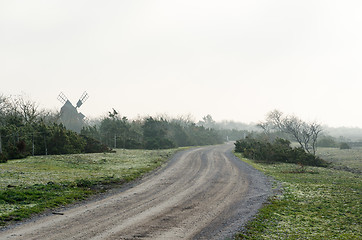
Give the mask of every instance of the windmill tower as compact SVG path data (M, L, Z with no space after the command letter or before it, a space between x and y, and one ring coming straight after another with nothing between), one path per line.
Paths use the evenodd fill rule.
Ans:
M79 133L84 125L84 120L85 116L80 112L78 112L78 110L89 97L89 95L85 92L82 94L77 103L75 107L62 92L61 92L57 98L63 105L60 111L60 121L67 129L72 130Z

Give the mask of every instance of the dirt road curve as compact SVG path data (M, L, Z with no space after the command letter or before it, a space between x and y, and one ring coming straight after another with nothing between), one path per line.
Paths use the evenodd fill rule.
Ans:
M63 211L63 215L48 215L0 232L0 239L22 239L27 240L52 239L56 240L65 239L112 239L224 239L233 235L257 210L270 192L270 186L265 176L237 159L231 154L232 144L218 145L193 149L178 153L165 168L147 177L134 186L123 189L112 195Z

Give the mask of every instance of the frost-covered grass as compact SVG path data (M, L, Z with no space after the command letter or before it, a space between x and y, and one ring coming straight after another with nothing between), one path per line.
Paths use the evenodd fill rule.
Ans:
M124 150L119 149L114 153L84 154L79 154L29 157L25 159L8 161L7 163L0 164L0 225L5 225L8 221L19 220L30 216L34 213L38 213L50 208L58 207L75 201L84 199L88 196L103 190L111 186L115 186L133 180L165 163L178 149L158 150Z
M362 182L360 174L346 171L329 168L309 167L303 169L299 166L291 164L264 164L245 159L240 155L236 154L239 158L265 173L281 183L282 187L282 192L270 198L270 203L265 205L259 212L255 220L251 221L246 227L244 232L239 234L235 239L362 239L361 210ZM355 167L361 167L356 164Z

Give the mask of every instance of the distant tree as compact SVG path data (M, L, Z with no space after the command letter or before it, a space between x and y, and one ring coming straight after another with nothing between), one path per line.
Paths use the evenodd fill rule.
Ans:
M144 147L147 149L162 149L171 148L175 146L175 145L168 137L168 125L167 121L161 118L160 120L155 119L151 117L147 117L149 118L146 118L144 124L142 128L143 128Z
M191 142L191 141L185 130L186 127L187 129L187 125L185 126L183 126L180 122L176 121L171 121L169 124L169 135L170 139L173 139L173 141L177 147L184 146L188 146L192 145Z
M89 126L90 125L83 127L81 131L81 135L87 136L100 141L101 139L101 134L99 130L99 127L97 125Z
M115 147L125 147L125 144L128 133L129 127L128 119L125 117L121 117L117 111L113 109L113 111L108 113L108 117L102 119L101 123L99 128L101 137L101 142L104 143L109 146Z
M331 136L325 135L321 135L323 136L320 136L318 141L317 142L317 146L320 147L328 147L333 148L338 147L338 144L335 138Z
M206 128L210 128L208 129L215 128L216 123L213 119L211 115L207 114L209 115L207 115L202 118L204 120L200 121L199 121L198 125L204 126Z

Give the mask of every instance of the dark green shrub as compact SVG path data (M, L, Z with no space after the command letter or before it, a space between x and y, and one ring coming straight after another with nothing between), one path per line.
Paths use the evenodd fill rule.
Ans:
M87 153L95 153L106 152L110 152L111 149L105 145L101 143L101 142L90 137L84 136L86 135L81 135L81 136L85 141L86 143L84 148L84 152Z
M235 151L243 153L244 157L260 161L269 162L275 162L294 163L303 165L316 166L322 166L324 167L328 165L327 162L311 154L307 153L304 149L300 148L292 148L289 141L284 139L276 139L275 141L271 142L266 139L258 138L260 139L250 138L240 140L236 141L235 146Z
M7 161L7 159L3 153L1 153L0 156L0 163L6 163Z
M330 136L321 136L317 142L317 147L329 147L333 148L338 147L338 143L336 142L335 138L334 138Z
M351 147L349 146L350 145L345 142L341 142L343 143L340 143L340 149L351 149Z
M51 154L64 154L83 153L86 142L82 137L75 132L68 130L64 127L61 124L60 126L54 129L49 140L48 147L48 153Z

